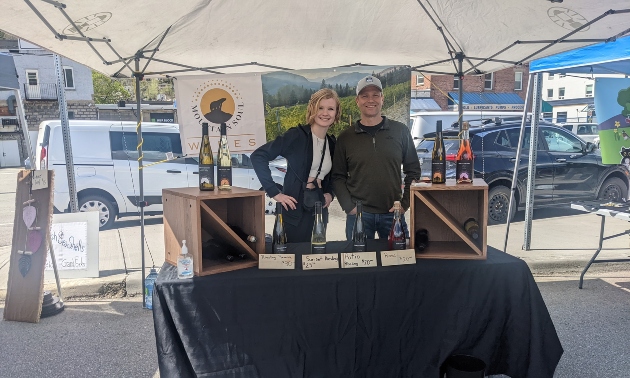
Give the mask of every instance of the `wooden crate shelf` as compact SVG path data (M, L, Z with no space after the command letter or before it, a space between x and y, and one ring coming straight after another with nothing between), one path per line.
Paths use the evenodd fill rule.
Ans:
M195 275L201 276L251 267L258 265L258 254L265 253L264 222L264 192L255 190L233 187L231 191L201 191L197 188L171 188L163 190L164 222L165 254L165 261L176 266L177 257L181 252L181 241L186 239L189 252L193 257ZM216 238L233 246L240 252L247 254L250 258L243 260L237 260L233 261L204 259L202 255L202 243L209 238ZM244 242L227 224L239 227L248 234L256 236L258 240L254 243Z
M429 237L429 246L425 251L415 254L417 258L456 259L485 259L487 250L488 187L482 179L476 179L472 184L456 184L454 180L447 180L446 184L428 184L411 187L410 239L411 245L415 246L415 232L419 229L427 229ZM475 241L464 231L463 224L469 218L475 218L479 224L479 238Z

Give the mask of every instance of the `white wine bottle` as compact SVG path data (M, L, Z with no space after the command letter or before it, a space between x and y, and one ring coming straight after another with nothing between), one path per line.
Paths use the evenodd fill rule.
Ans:
M228 142L226 132L226 124L222 122L221 127L221 134L219 143L219 147L217 159L217 172L218 190L231 190L232 182L232 169L231 156L229 150Z
M214 183L214 161L208 135L208 123L202 123L202 140L199 153L199 189L203 191L213 191L215 186Z
M274 254L282 254L287 253L287 237L284 225L282 213L283 208L282 203L276 201L276 218L273 231L272 248Z
M367 251L366 240L366 235L363 221L362 216L362 201L356 201L356 216L353 228L352 238L353 244L352 252L363 252Z
M311 240L313 254L322 254L326 253L326 228L323 219L322 203L318 201L315 204L315 218L312 235L312 242Z

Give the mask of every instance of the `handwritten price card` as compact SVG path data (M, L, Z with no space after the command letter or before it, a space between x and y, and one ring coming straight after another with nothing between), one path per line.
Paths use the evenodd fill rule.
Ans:
M401 265L414 264L416 263L415 252L413 249L405 249L407 250L383 251L381 253L381 258L382 266L390 266Z
M342 268L349 268L372 267L376 267L377 265L376 252L355 252L351 253L342 253Z
M36 171L32 171L32 190L44 189L48 187L48 171L46 170L34 170Z
M327 269L339 269L339 256L336 252L332 254L318 254L302 255L302 270Z
M259 254L259 269L295 269L295 254Z

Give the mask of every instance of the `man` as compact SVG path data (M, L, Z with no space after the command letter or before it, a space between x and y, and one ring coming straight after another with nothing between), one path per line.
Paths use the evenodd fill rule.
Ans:
M409 129L406 125L381 115L381 111L384 101L381 82L377 77L367 76L358 82L356 89L357 96L355 100L361 114L361 119L342 132L338 138L333 162L332 175L334 191L341 206L347 214L346 227L346 238L351 241L354 221L356 217L356 201L361 199L363 206L363 216L367 237L372 240L377 232L380 239L386 239L393 221L393 201L400 201L404 212L410 205L410 185L412 181L420 178L420 166ZM402 165L405 176L404 192L401 191L402 180L400 170Z

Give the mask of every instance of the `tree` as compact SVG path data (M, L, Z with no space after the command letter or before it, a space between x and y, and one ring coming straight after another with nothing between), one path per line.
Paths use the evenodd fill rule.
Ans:
M119 81L110 78L96 71L92 71L94 94L94 101L98 104L114 104L121 100L125 100L131 98L130 94Z

